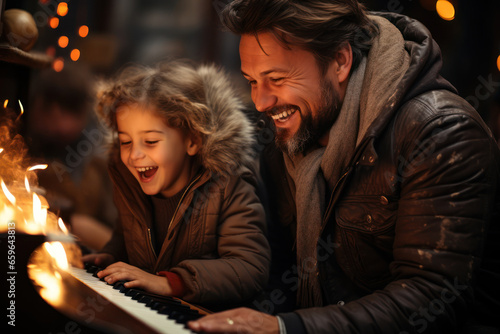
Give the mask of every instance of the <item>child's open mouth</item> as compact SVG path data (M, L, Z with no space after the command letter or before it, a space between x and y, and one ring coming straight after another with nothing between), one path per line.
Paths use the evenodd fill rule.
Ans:
M158 169L158 167L155 167L151 166L149 167L140 167L136 168L139 174L139 177L141 181L146 182L152 179L152 178L156 173Z

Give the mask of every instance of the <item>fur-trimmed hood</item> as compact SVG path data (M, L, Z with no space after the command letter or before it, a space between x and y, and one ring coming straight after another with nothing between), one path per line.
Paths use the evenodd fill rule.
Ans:
M198 154L199 161L204 168L215 173L232 174L242 166L252 166L254 138L252 125L244 111L242 100L224 71L214 65L204 65L194 66L181 62L160 63L156 68L136 66L127 67L114 82L101 82L98 91L98 99L97 112L99 116L110 128L114 128L114 113L121 103L155 103L147 94L155 95L154 99L162 99L159 108L167 111L173 108L184 110L182 123L191 123L193 129L201 134L202 146ZM119 143L114 136L110 136L112 151L111 156L115 157L119 156ZM165 90L165 96L155 96L162 94L161 90ZM142 91L141 86L147 87Z
M212 131L205 135L200 155L202 165L209 170L214 172L229 173L234 172L239 166L251 164L252 156L252 148L254 143L253 132L253 128L248 118L243 111L243 104L241 100L232 85L227 75L221 70L211 65L202 65L196 69L202 81L208 108L211 112Z

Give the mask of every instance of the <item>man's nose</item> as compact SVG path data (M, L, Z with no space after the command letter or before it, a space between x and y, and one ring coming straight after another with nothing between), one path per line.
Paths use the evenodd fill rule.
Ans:
M269 109L276 105L277 98L270 90L270 89L262 85L262 86L254 88L252 92L252 99L255 105L256 109L260 112L264 112Z

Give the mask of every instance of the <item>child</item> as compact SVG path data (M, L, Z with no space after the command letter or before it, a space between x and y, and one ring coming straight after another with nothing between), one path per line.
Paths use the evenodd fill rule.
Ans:
M110 161L109 171L114 185L114 197L120 219L112 238L99 254L86 255L83 260L106 268L97 274L111 284L120 280L127 280L126 287L134 287L158 294L176 296L190 302L202 304L242 302L262 290L267 281L270 261L270 249L264 234L265 222L263 208L255 192L255 181L246 166L250 165L253 141L250 123L242 111L242 105L224 74L212 66L193 67L183 63L160 64L157 68L127 68L113 83L99 94L98 110L118 136Z

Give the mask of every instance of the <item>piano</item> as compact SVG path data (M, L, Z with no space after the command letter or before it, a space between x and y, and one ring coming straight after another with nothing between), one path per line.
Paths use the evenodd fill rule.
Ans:
M66 271L58 272L60 287L57 298L45 298L40 295L41 286L29 278L27 266L32 253L48 239L43 235L16 234L16 271L2 270L8 276L4 279L15 277L14 285L9 288L15 293L15 297L8 300L2 297L7 304L3 310L9 315L8 307L11 300L15 302L15 327L8 324L11 318L3 316L2 333L49 333L56 334L67 333L74 334L97 333L151 334L164 333L194 333L185 326L187 322L198 318L211 312L198 306L190 304L178 298L156 295L137 289L124 288L122 281L110 286L95 275L101 269L88 264L83 268L71 267ZM7 234L1 234L0 241L3 254L7 254ZM2 291L3 296L7 295L8 291Z

